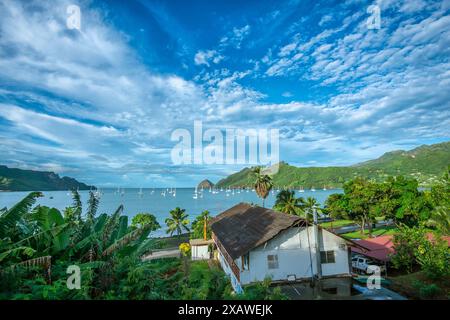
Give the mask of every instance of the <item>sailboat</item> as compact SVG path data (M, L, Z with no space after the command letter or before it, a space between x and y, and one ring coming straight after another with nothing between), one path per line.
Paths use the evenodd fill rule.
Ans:
M324 184L323 190L326 191L327 189L325 185Z
M94 196L98 198L100 198L102 194L101 190L99 189L98 189L94 192Z
M300 193L304 193L304 190L302 186L299 190Z
M172 192L173 197L176 197L176 187Z
M193 199L198 199L198 192L197 187L196 187L194 192Z
M311 191L314 192L317 190L313 187L311 187Z
M142 198L143 196L143 192L141 187L138 193L139 197Z

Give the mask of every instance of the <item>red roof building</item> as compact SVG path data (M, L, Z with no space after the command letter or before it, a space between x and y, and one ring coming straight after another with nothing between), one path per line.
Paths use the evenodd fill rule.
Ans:
M354 241L362 247L366 248L368 250L364 250L358 247L351 247L352 252L361 254L363 255L382 262L387 262L390 260L390 256L395 253L393 241L393 235L386 235L382 236ZM448 246L450 247L450 236L444 236L443 238L448 242ZM429 240L433 240L433 234L429 233L428 232L427 237Z

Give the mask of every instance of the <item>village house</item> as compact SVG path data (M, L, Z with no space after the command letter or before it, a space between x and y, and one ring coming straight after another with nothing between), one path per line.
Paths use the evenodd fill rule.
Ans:
M390 262L391 258L395 253L394 244L393 240L394 236L392 235L383 235L377 237L365 239L358 240L354 241L359 245L351 248L352 252L355 254L363 255L371 259L376 262L386 265ZM426 236L429 241L434 241L434 237L432 233L427 233ZM444 236L441 238L448 242L448 247L450 248L450 236Z
M218 251L218 259L224 271L229 275L233 287L236 292L240 293L244 285L264 280L268 276L275 282L281 282L338 277L351 277L351 252L350 247L354 244L314 224L308 224L303 218L244 203L240 203L218 215L210 221L213 239Z

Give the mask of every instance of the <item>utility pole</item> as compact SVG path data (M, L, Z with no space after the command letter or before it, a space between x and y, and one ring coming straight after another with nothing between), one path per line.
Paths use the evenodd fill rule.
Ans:
M320 241L318 223L317 210L315 206L313 208L313 226L315 241L316 261L317 274L316 276L319 281L322 277L321 260L320 245Z

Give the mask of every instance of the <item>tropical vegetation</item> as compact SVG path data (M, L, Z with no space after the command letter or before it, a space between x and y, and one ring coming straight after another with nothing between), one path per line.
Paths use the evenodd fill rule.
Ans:
M149 213L137 213L129 225L127 216L123 215L123 206L119 206L115 212L109 215L104 213L97 215L99 200L92 191L85 210L77 190L72 192L73 204L61 212L56 209L38 205L34 206L36 199L43 195L38 192L31 193L10 209L4 208L0 210L0 299L122 299L126 300L155 299L271 299L285 298L279 290L271 288L268 282L252 286L241 295L234 294L228 278L218 265L188 259L190 248L189 243L182 243L179 248L183 253L183 258L170 258L147 261L142 257L155 249L164 249L166 244L148 236L160 227L155 217ZM184 209L176 208L170 212L170 216L166 221L172 233L176 233L176 239L180 239L181 230L185 231L188 224L187 215ZM209 216L209 212L205 211L196 220L195 233L200 230L204 220ZM79 286L71 286L71 280L79 277Z
M184 229L185 232L189 232L189 225L188 214L186 214L185 209L182 209L178 207L176 207L176 208L170 211L170 217L165 220L165 222L167 226L167 233L171 235L172 236L175 232L179 238L182 234Z
M303 198L299 197L298 199L295 195L295 191L291 190L282 190L277 194L275 203L273 209L287 214L296 215L303 215L304 211L304 206L305 202Z
M206 237L207 239L211 239L211 230L210 226L208 222L211 218L210 212L208 210L204 210L199 216L197 216L191 226L190 238L193 239L203 239L204 237L205 225L206 227Z
M143 268L140 257L148 248L150 243L148 237L150 233L160 227L151 214L139 214L129 226L127 216L122 215L123 207L119 206L112 215L103 214L97 215L98 200L91 191L87 209L84 213L79 194L73 191L73 205L62 212L56 209L43 206L32 207L38 197L43 195L38 192L31 193L11 209L3 208L0 214L0 262L1 266L0 279L0 297L11 299L92 299L128 298L137 292L127 292L128 287L121 284ZM75 266L80 269L80 274L83 284L80 290L70 290L66 285L68 266Z
M69 190L73 189L80 190L89 190L94 188L69 177L61 177L57 174L53 172L38 171L32 170L26 170L15 168L10 168L6 166L0 165L0 191L4 190L9 191L22 191L39 190L43 191L52 190Z
M273 186L272 179L269 175L263 173L263 171L262 167L257 167L253 168L252 173L254 176L254 186L256 194L263 200L263 208L264 206L264 202Z

